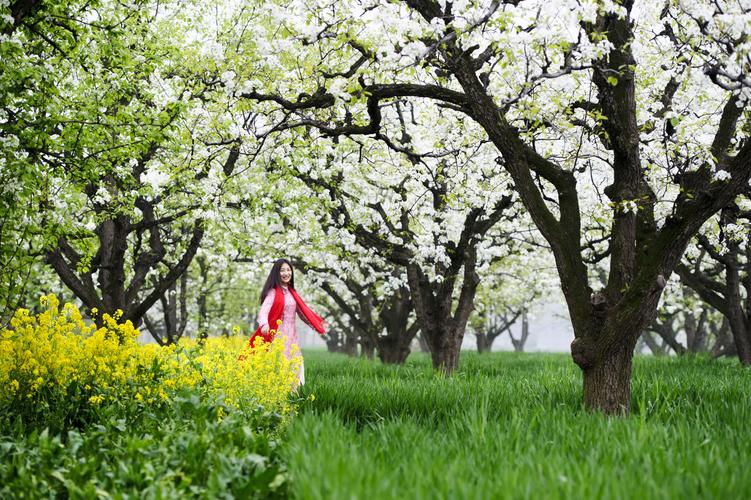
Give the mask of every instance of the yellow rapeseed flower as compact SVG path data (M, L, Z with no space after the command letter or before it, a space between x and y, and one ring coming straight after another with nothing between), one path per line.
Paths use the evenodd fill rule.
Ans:
M91 396L88 401L92 404L94 405L98 405L102 403L104 401L104 397L100 395L94 395L96 396Z
M10 328L0 332L0 386L10 387L10 391L0 392L0 407L15 408L18 401L30 401L33 408L52 407L82 400L75 397L78 390L86 393L85 400L91 405L99 405L106 401L130 399L149 405L168 401L173 392L185 389L200 390L206 397L223 399L227 405L242 409L254 409L259 405L282 414L290 414L289 389L296 387L300 356L285 357L283 336L279 335L270 345L259 344L251 351L243 337L209 338L202 346L193 339L184 338L176 345L162 347L155 344L141 345L137 341L140 333L129 321L118 323L123 311L102 315L103 327L85 321L75 305L67 303L60 309L60 303L54 295L45 295L40 300L43 311L33 317L26 308L17 310L10 323ZM246 360L238 363L238 353ZM93 389L99 394L88 396Z

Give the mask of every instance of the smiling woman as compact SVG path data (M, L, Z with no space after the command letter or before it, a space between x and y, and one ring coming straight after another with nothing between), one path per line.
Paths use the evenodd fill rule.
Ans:
M325 334L326 322L309 308L296 292L294 285L294 271L290 261L282 258L277 260L272 267L261 293L261 307L258 317L259 327L251 337L249 343L252 348L260 337L265 342L273 342L277 330L273 330L270 326L277 326L279 331L283 334L285 345L285 355L290 359L294 357L301 357L295 323L296 313L309 326L320 334ZM300 366L298 374L299 384L304 384L304 367L300 358Z

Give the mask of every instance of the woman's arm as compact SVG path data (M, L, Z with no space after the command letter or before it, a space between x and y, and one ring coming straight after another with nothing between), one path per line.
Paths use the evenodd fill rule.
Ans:
M258 316L258 322L262 333L267 333L269 329L269 321L268 316L274 301L275 294L275 290L271 289L268 293L263 302L260 309Z

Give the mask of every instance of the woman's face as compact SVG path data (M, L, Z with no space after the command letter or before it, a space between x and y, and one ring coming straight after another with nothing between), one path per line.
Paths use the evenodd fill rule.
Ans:
M291 267L287 264L283 263L280 269L280 278L282 283L286 285L291 281L292 275L292 271Z

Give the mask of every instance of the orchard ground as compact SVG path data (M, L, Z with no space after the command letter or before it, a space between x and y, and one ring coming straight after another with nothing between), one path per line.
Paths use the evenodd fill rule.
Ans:
M459 371L450 379L434 376L427 355L412 354L403 368L312 350L305 352L306 382L302 394L309 397L287 430L281 453L290 470L293 495L303 498L748 498L751 494L751 476L744 465L751 454L751 395L751 373L740 368L736 360L635 357L632 414L627 417L608 417L585 411L581 405L581 373L566 354L463 353Z

